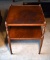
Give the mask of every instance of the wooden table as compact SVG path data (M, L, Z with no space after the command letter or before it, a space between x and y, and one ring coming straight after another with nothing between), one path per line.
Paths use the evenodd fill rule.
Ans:
M11 42L9 41L14 40L31 40L29 39L34 40L40 40L40 44L39 55L41 50L41 49L44 36L45 27L46 23L44 15L42 10L41 5L27 5L15 6L11 5L9 9L8 14L6 19L5 24L7 34L8 42L10 47L10 51L12 55Z

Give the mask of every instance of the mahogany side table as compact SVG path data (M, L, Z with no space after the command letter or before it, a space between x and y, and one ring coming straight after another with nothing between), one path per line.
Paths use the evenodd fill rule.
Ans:
M7 35L7 37L10 49L11 55L12 53L11 44L11 40L25 40L23 39L27 40L31 40L29 39L34 40L40 40L40 44L39 55L40 53L43 41L45 29L46 23L44 15L42 10L41 5L27 5L15 6L11 5L9 9L8 14L6 19L5 24Z

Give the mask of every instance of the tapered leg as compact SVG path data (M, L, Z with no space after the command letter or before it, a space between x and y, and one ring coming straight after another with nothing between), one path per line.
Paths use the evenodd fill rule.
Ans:
M10 49L11 54L12 54L11 43L10 38L8 36L8 41Z
M11 55L12 53L11 44L8 32L8 28L7 23L5 20L5 25L6 29L7 37L10 49Z
M41 38L40 43L39 54L40 54L43 42L43 38Z
M40 42L39 54L40 54L43 42L45 30L46 24L46 20L44 23L44 26L42 26L42 36Z

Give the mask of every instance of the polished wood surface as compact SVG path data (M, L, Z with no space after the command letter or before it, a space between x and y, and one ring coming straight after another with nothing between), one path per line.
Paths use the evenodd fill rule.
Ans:
M18 39L16 40L21 39L40 39L42 37L42 33L40 25L39 27L28 27L24 26L26 27L9 27L9 31L8 29L9 33L10 40L11 39Z
M40 5L35 5L31 6L30 4L30 6L26 5L20 6L13 6L11 5L9 9L9 11L6 19L8 26L34 26L34 25L38 26L43 25L45 20L42 9Z

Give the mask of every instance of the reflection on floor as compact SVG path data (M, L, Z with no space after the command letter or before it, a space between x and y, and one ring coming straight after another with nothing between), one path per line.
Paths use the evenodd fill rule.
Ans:
M0 60L50 60L50 18L46 18L47 23L45 35L42 48L40 56L38 53L39 47L39 41L31 40L27 41L23 40L25 41L11 41L12 51L13 51L13 55L10 54L9 48L8 44L5 44L5 40L6 34L5 30L2 30L4 29L0 27ZM3 26L2 25L2 27L3 27Z

